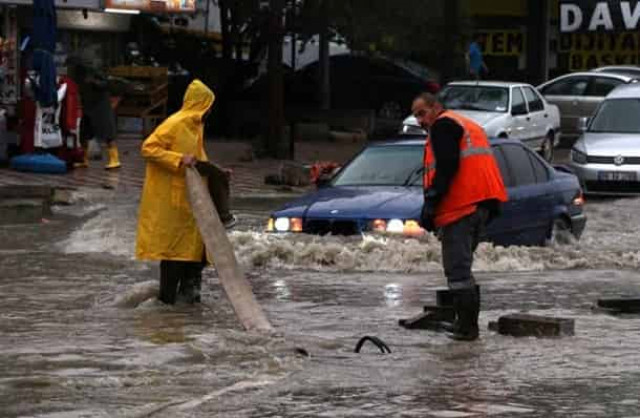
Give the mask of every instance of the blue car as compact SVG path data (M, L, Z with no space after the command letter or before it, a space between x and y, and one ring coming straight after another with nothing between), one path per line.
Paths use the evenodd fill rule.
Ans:
M425 232L418 225L423 201L422 183L424 139L402 139L372 144L362 150L329 181L319 186L318 190L289 203L271 214L267 228L268 232L350 235L377 231L415 236ZM520 142L506 139L497 139L490 142L508 190L509 200L504 204L502 214L488 225L485 239L497 245L543 245L552 239L563 240L579 239L585 227L584 201L577 177L561 167L554 168Z

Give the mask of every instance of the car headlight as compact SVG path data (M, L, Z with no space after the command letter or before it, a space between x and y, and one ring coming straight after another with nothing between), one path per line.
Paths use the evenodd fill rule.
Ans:
M303 228L303 223L301 218L296 218L281 217L274 219L270 217L267 227L267 232L302 232Z
M392 219L387 222L387 224L386 231L392 233L402 233L404 230L404 223L402 220L398 219Z
M384 220L382 219L377 219L371 222L370 226L370 230L376 232L386 232L396 234L403 234L407 236L412 236L414 237L423 235L425 232L416 220L404 220L395 218L397 219Z
M574 148L572 148L571 153L571 160L576 163L579 164L587 164L588 160L587 154Z
M290 229L290 222L289 218L286 218L282 217L280 218L276 218L274 223L275 229L278 232L288 232Z

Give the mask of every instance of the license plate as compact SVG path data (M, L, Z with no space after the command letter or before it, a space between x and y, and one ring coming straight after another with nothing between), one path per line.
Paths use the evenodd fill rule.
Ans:
M636 172L626 172L606 171L602 171L598 173L598 177L600 181L614 181L633 182L637 180Z

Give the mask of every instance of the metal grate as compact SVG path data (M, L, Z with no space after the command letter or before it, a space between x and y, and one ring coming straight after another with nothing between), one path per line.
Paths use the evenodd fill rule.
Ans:
M602 164L608 164L615 165L615 159L618 157L602 156L587 156L587 163ZM622 165L640 165L640 157L624 157L624 161Z
M335 220L325 220L311 219L306 221L304 226L303 231L310 234L325 235L331 234L334 235L354 235L360 233L358 225L355 221Z

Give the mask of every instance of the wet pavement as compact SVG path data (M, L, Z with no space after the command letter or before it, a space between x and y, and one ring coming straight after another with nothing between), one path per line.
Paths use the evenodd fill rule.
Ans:
M432 237L420 241L385 237L344 238L278 237L261 233L266 207L240 207L240 227L231 235L239 257L278 335L270 338L242 332L211 268L206 270L203 305L166 307L149 298L155 290L158 266L132 260L137 196L113 191L82 190L76 194L75 205L56 209L55 216L44 224L0 227L0 294L0 417L300 417L307 416L418 417L629 417L640 416L640 316L609 316L591 310L599 297L640 295L640 221L640 199L598 200L588 204L589 223L584 239L567 247L501 249L485 245L478 254L477 277L482 287L481 339L475 343L452 342L439 333L400 329L396 321L418 313L423 305L435 302L435 290L443 287L438 244ZM575 319L576 336L546 339L504 337L487 330L487 323L502 315L520 311ZM376 335L387 343L393 352L384 356L368 344L359 355L352 352L357 342L364 335ZM308 358L295 348L305 348Z

